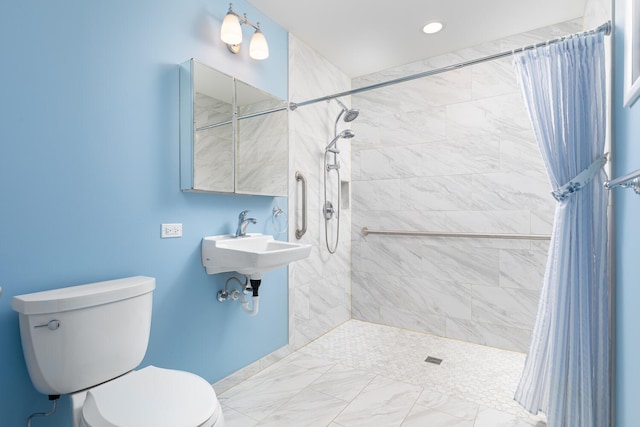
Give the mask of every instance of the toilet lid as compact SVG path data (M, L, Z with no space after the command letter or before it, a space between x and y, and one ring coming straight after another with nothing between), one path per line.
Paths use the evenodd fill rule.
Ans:
M88 426L96 427L197 427L212 418L217 408L217 398L211 385L203 379L191 373L148 366L138 371L134 371L119 378L89 390L82 410L83 418Z

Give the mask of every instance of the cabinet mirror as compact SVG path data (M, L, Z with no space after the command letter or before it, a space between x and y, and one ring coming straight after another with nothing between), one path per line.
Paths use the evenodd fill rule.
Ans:
M181 187L183 191L191 191L282 196L287 195L288 139L287 110L285 101L192 59L180 66L180 127Z

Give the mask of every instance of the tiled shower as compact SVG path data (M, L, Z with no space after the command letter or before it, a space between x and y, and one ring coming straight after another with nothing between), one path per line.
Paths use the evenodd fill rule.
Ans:
M289 180L290 240L301 225L301 183L295 179L296 171L304 174L307 184L307 232L299 241L313 245L311 257L289 265L289 346L215 384L231 425L304 425L356 426L365 425L486 427L500 425L545 426L545 414L530 415L512 399L529 343L545 268L549 240L462 238L363 234L361 229L504 234L550 236L555 206L509 58L354 95L341 101L361 111L355 122L338 124L338 131L351 127L356 138L339 141L343 196L341 236L337 252L331 256L325 246L323 211L323 153L334 136L334 123L341 107L329 100L300 107L289 114ZM298 102L373 84L582 31L582 18L352 80L291 34L289 55L290 101ZM429 364L429 355L443 364Z
M310 257L289 265L289 341L295 350L301 347L351 318L351 209L342 207L340 241L335 254L329 254L325 245L324 217L321 211L324 197L323 188L323 161L324 149L333 137L334 123L341 108L334 102L322 102L299 108L289 114L290 171L289 176L289 209L290 214L289 239L313 245ZM291 101L301 101L351 89L350 78L300 40L289 34L289 96ZM301 240L295 240L295 229L301 227L301 187L294 177L297 170L307 178L307 231ZM340 141L341 180L351 181L350 144Z
M508 58L352 95L344 101L361 111L354 123L339 123L338 130L351 126L356 138L340 142L343 186L351 195L342 211L341 240L337 254L329 255L324 245L324 220L322 216L322 157L326 144L332 139L334 122L340 108L333 102L321 102L299 108L290 114L290 210L295 213L289 232L293 236L301 214L299 183L293 177L298 170L308 178L308 231L301 241L314 244L311 258L290 266L290 342L297 349L350 318L358 319L523 352L527 349L537 309L538 295L545 267L548 240L503 240L361 235L363 226L371 229L550 235L554 208L545 171ZM582 19L578 19L351 80L301 41L290 35L290 99L296 102L369 85L538 42L582 30Z
M550 235L552 226L555 202L549 193L549 184L511 64L510 57L354 95L351 103L362 110L361 119L354 124L356 135L352 148L353 169L352 238L352 314L354 318L517 351L526 352L537 309L538 297L545 268L549 240L504 240L361 235L362 227L385 230ZM420 62L355 79L352 86L360 87L500 52L582 30L582 19L562 24L433 58Z

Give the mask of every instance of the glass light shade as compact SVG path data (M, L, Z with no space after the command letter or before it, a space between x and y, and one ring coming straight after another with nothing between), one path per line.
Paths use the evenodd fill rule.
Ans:
M225 17L222 24L221 29L221 39L224 43L234 45L242 43L242 32L240 23L237 17L233 13L228 13Z
M442 30L443 26L444 25L440 22L435 21L427 24L423 27L423 32L427 34L433 34L438 32Z
M250 42L249 53L250 57L257 60L262 60L268 58L269 54L269 50L267 42L265 37L263 33L259 30L257 30L252 37Z

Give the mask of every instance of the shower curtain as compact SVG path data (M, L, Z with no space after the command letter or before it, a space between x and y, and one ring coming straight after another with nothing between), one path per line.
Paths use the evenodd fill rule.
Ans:
M603 186L606 176L602 168L606 160L604 153L606 117L604 108L606 103L603 32L579 35L535 49L526 50L515 57L514 64L527 109L557 202L552 236L537 317L523 373L514 398L531 413L546 412L548 427L602 427L610 424L609 303L607 265L607 196Z

